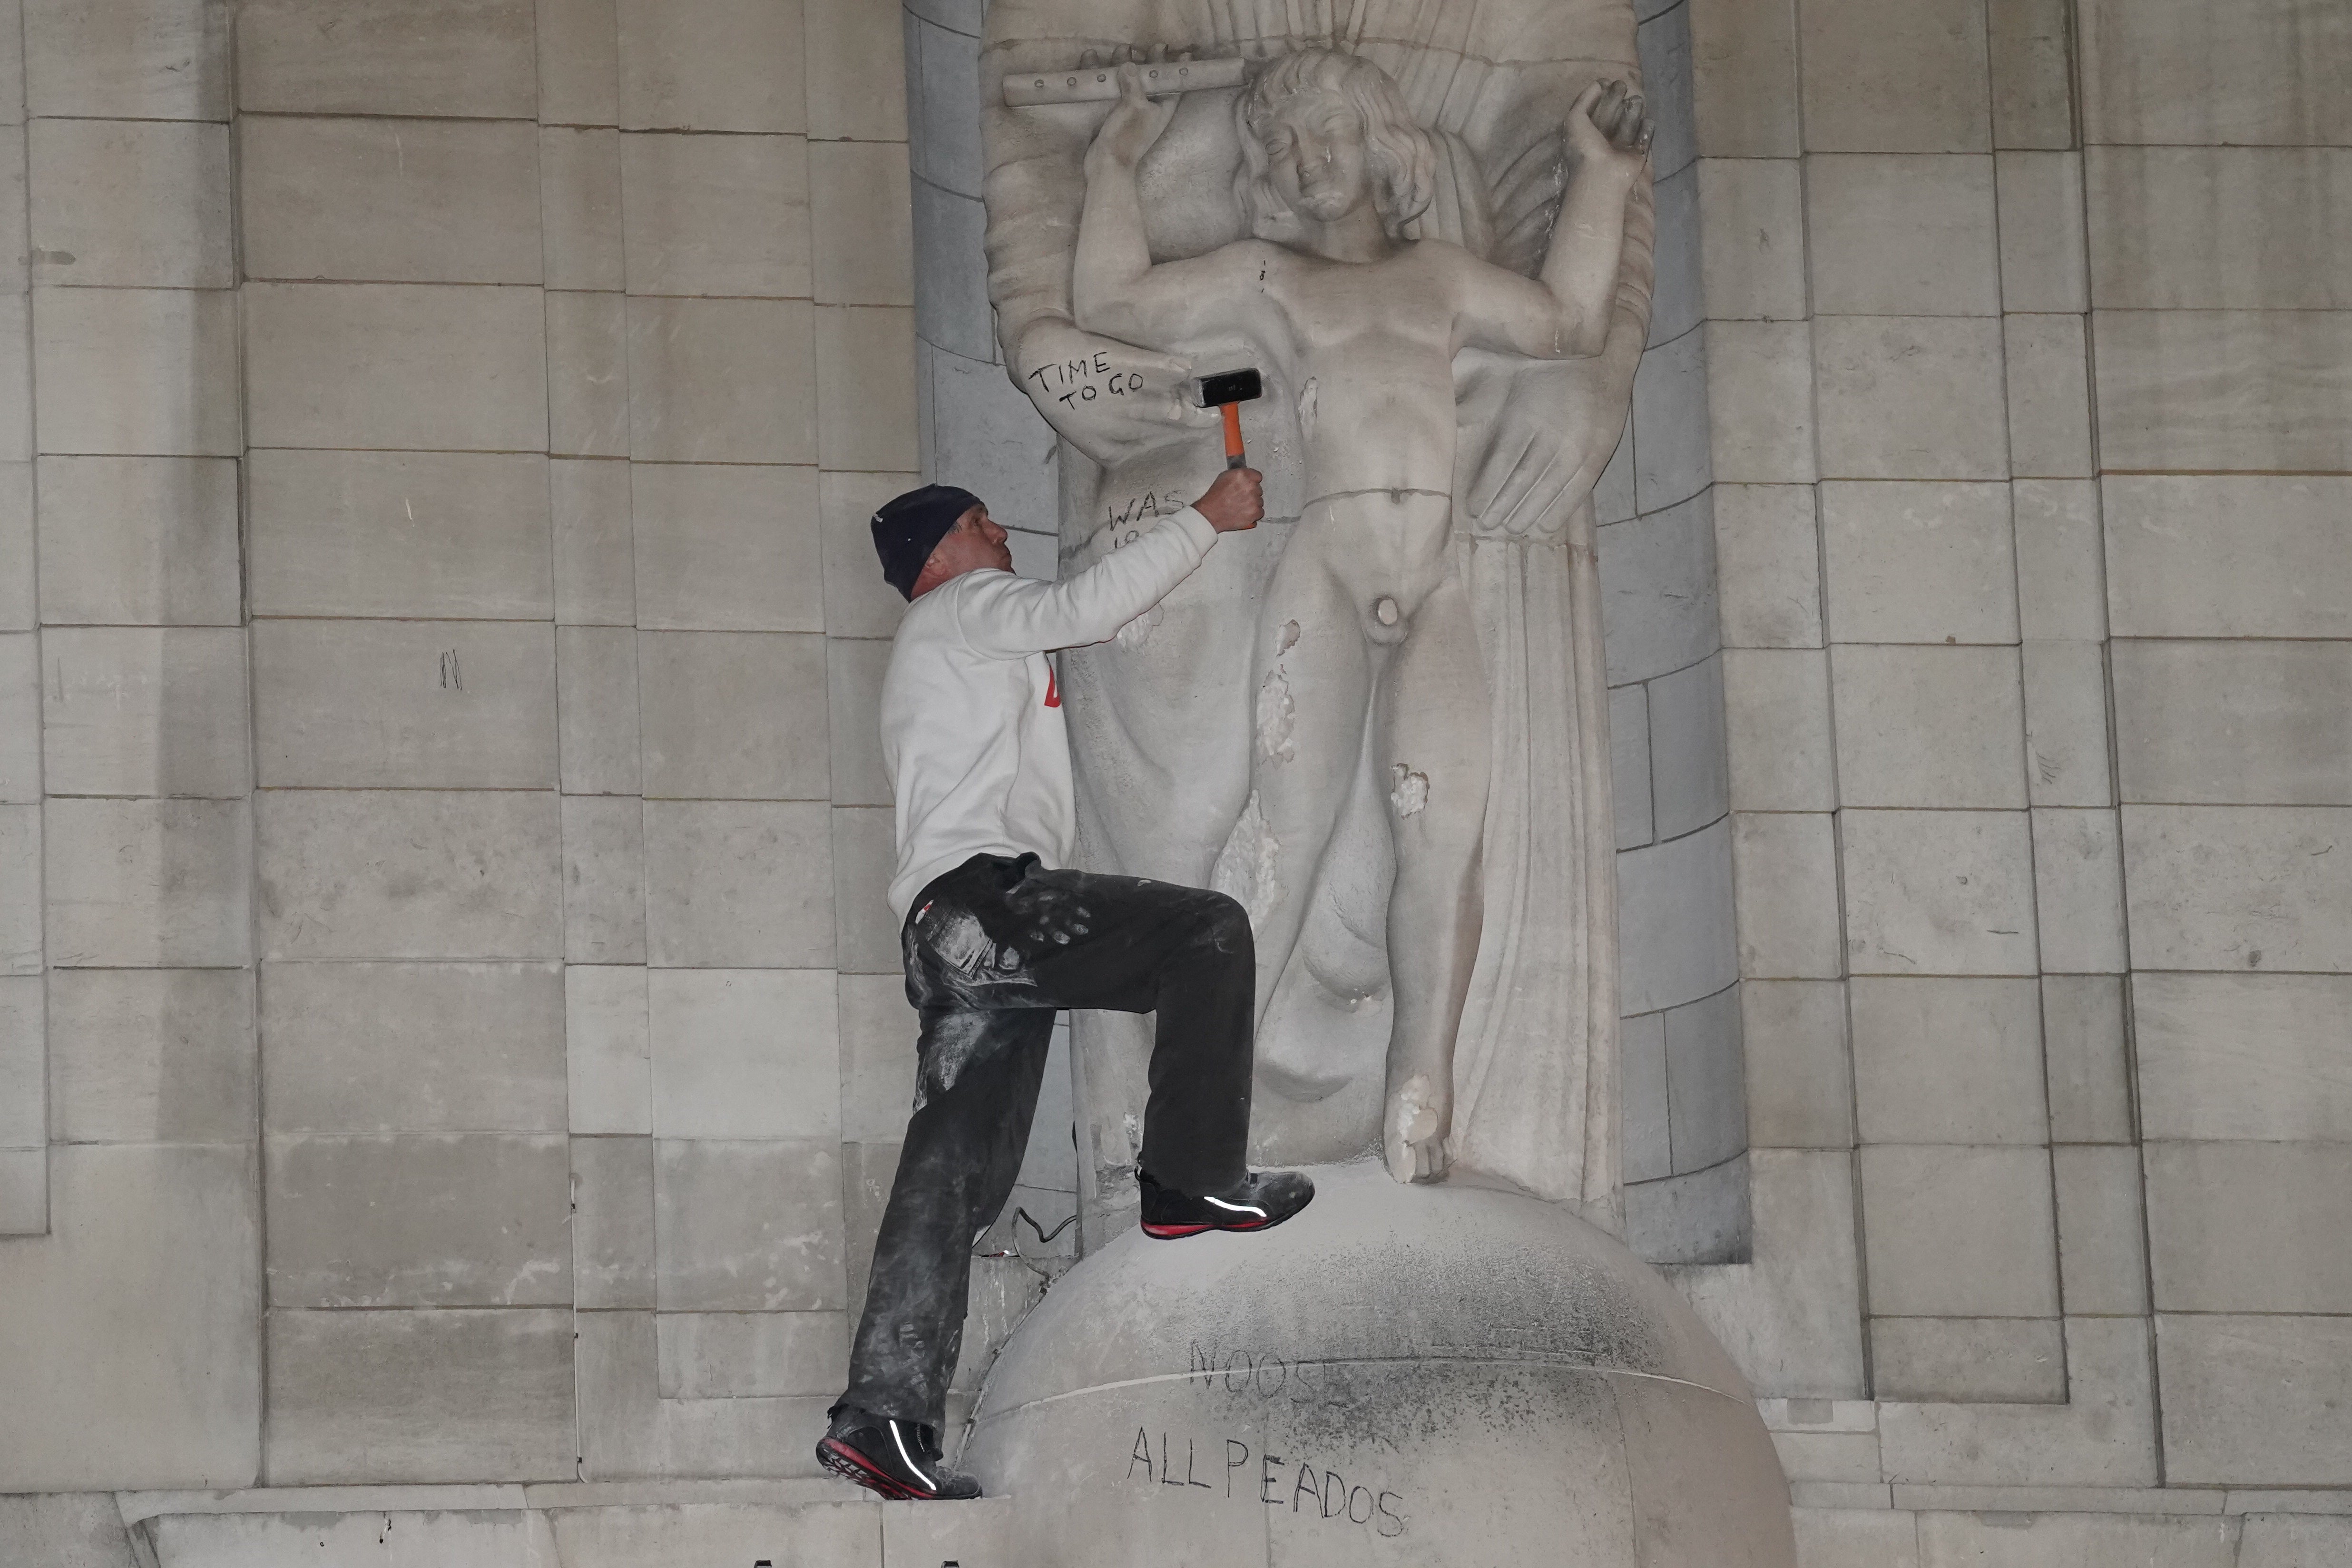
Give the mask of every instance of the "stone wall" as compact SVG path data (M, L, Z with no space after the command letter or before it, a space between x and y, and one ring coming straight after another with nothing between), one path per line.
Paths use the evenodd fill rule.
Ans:
M2245 1512L2342 1510L2345 1493L2240 1489L2352 1487L2351 1285L2327 1237L2352 1218L2341 1004L2352 899L2333 862L2352 771L2344 729L2352 411L2341 258L2348 32L2326 5L2033 0L1690 0L1756 1234L1752 1265L1676 1272L1767 1398L1816 1561L1840 1563L2140 1560L2227 1564ZM2245 1524L2245 1561L2335 1562L2352 1549L2344 1521Z
M0 68L11 302L0 314L0 915L10 930L0 1045L0 1337L28 1352L0 1362L0 1490L810 1474L812 1425L842 1380L850 1314L910 1094L912 1030L884 904L890 829L873 702L898 602L876 579L863 521L917 467L908 177L897 15L854 0L488 0L425 8L394 0L29 0ZM1007 1317L1036 1278L1015 1260L983 1271Z

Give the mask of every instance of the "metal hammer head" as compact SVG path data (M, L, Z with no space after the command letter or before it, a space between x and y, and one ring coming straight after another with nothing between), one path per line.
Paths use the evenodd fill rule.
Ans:
M1198 377L1195 381L1195 394L1200 407L1214 407L1255 400L1263 396L1263 382L1260 371L1254 367L1234 370Z

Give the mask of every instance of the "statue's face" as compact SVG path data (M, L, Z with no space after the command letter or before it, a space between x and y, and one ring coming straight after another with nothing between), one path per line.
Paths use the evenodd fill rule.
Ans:
M1263 132L1270 183L1286 205L1298 215L1326 223L1336 221L1374 198L1363 124L1345 98L1336 92L1306 92L1291 95L1274 105Z

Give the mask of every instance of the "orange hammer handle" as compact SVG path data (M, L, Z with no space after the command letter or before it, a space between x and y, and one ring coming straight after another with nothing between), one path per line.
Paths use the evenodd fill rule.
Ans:
M1221 405L1223 419L1226 464L1227 468L1239 468L1246 466L1240 418L1239 405L1229 403Z

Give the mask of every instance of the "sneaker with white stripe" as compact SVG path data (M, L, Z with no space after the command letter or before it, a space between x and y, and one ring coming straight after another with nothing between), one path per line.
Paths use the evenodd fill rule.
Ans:
M1242 1183L1222 1192L1193 1196L1160 1184L1147 1172L1138 1173L1141 1197L1141 1226L1146 1236L1155 1239L1175 1239L1213 1231L1258 1231L1279 1225L1303 1209L1315 1196L1312 1180L1299 1172L1268 1171L1250 1173Z
M816 1458L825 1468L893 1500L961 1500L980 1497L982 1489L976 1479L946 1468L932 1427L874 1415L845 1405L816 1448Z

